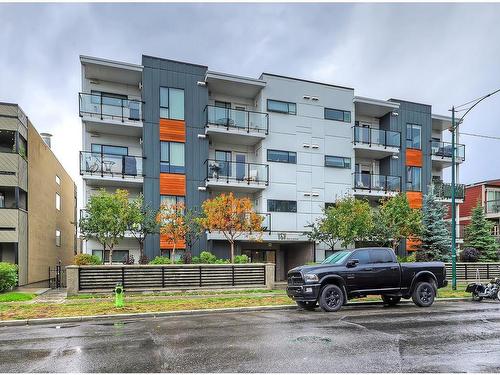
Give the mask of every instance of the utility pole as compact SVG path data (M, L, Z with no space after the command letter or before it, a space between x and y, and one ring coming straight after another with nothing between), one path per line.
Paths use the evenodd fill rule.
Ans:
M455 175L456 162L455 158L456 154L455 137L456 132L455 121L455 108L453 105L452 110L452 120L451 133L452 141L452 153L451 190L451 214L452 218L451 227L451 233L452 241L451 245L452 257L452 289L456 290L457 285L456 274L456 208L455 204L456 204L455 190L456 186Z

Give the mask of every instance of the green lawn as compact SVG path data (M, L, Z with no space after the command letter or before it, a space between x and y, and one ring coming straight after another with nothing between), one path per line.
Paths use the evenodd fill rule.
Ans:
M0 302L9 302L26 301L30 300L36 297L36 295L34 294L18 292L8 292L4 293L0 293Z

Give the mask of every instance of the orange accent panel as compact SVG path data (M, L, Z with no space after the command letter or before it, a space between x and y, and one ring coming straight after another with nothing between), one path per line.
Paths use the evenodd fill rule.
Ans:
M413 149L407 149L406 152L406 165L409 166L422 167L423 163L422 152L421 150Z
M186 142L186 133L185 122L180 120L176 120L160 119L159 128L159 132L160 140L163 141Z
M160 235L160 249L171 249L173 248L173 244L172 241L167 238L167 235L162 235L164 234ZM178 241L176 244L176 249L184 249L186 248L185 241Z
M422 206L422 193L420 192L414 192L408 191L410 192L406 192L407 197L411 208L421 208Z
M406 250L409 251L416 251L419 247L421 243L421 241L417 239L416 239L408 238L410 239L406 239Z
M176 174L160 173L160 195L167 195L186 196L186 176L182 174Z

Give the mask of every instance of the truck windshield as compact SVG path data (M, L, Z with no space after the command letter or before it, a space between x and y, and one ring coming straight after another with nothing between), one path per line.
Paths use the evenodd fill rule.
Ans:
M328 257L323 261L320 263L325 264L340 264L353 252L349 251L338 251L340 252L336 252Z

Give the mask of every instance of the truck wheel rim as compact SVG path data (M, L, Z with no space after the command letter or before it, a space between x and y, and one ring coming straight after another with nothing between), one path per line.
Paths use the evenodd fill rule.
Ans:
M425 287L423 288L422 288L419 294L420 294L420 298L422 302L426 303L430 302L432 295L431 291L429 287Z
M326 302L329 307L336 307L339 303L340 299L340 295L339 294L336 290L333 290L328 292L325 298Z

